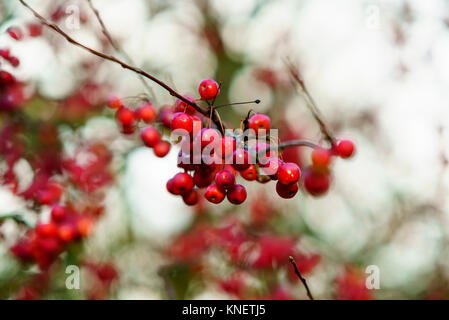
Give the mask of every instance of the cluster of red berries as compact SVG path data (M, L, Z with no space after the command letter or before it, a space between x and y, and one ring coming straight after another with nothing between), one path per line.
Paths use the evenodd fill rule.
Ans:
M60 206L55 204L52 208L51 213L51 220L46 223L40 223L33 229L28 230L26 236L9 249L16 257L25 262L35 262L42 268L47 268L68 245L73 242L88 236L92 230L94 219L90 214L80 214L73 210L73 208Z
M22 28L17 26L12 26L7 29L7 32L11 38L18 41L23 40L26 36L35 37L39 37L42 33L42 24L31 23L27 25L26 26L26 30L22 30Z
M115 117L121 128L121 132L124 134L132 134L137 130L140 121L146 124L153 124L162 115L164 110L158 113L152 104L146 101L143 103L135 110L125 106L121 98L115 97L108 98L107 104L111 109L116 109ZM149 125L141 129L140 134L141 139L146 146L153 149L155 155L159 157L165 157L171 149L171 144L167 141L163 140L160 131L153 126Z

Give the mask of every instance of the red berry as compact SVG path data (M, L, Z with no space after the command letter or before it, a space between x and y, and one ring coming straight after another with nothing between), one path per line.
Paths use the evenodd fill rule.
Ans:
M254 130L257 134L260 129L263 129L267 131L269 130L271 125L271 121L270 119L267 115L261 114L254 114L249 120L249 128L253 130Z
M276 185L276 191L280 197L281 197L285 199L289 199L293 197L297 194L299 187L297 183L292 183L288 185L283 184L278 181Z
M199 195L197 190L196 189L192 189L189 193L187 193L182 196L184 203L190 206L197 204L199 200Z
M225 194L223 190L215 184L211 184L206 188L205 197L208 201L213 203L216 204L221 203L223 200L225 196Z
M66 216L66 208L60 205L54 205L52 208L51 213L51 217L53 221L59 222L64 220Z
M304 187L308 193L314 196L318 196L322 195L328 191L330 184L330 177L328 173L318 172L315 171L311 168L307 168L304 173Z
M29 35L32 37L37 37L41 35L42 31L42 25L36 23L32 23L27 25Z
M8 49L0 49L0 57L4 58L4 59L8 60L10 56L10 50Z
M341 158L348 158L352 156L355 150L355 146L353 142L349 140L343 140L339 141L336 147L336 150L338 154Z
M0 84L6 86L10 85L15 83L16 81L15 77L10 73L6 71L2 70L0 70Z
M278 178L279 182L285 185L287 185L298 182L300 178L300 170L298 166L294 163L284 163L279 169L278 174Z
M227 170L221 170L216 174L215 179L215 183L221 188L225 190L229 190L230 189L234 186L235 182L235 175Z
M17 27L10 27L7 29L7 33L11 36L10 37L18 41L23 39L23 33L21 29Z
M221 155L223 160L228 159L231 157L236 149L236 140L232 137L226 136L221 139Z
M9 63L14 67L17 67L20 63L19 59L13 56L10 56L8 59Z
M71 224L64 224L58 228L58 235L60 240L64 242L70 242L74 240L76 236L76 231L75 227Z
M142 140L146 146L151 148L153 147L161 141L161 136L159 132L159 131L152 127L147 127L142 130L140 135Z
M179 98L176 102L176 112L184 112L190 115L193 115L196 111L194 107L180 99ZM185 98L189 101L194 102L195 100L194 98L188 95L185 95L184 98Z
M122 107L116 111L116 117L117 121L125 127L129 127L133 126L136 120L135 113L131 110L130 109L125 107Z
M246 190L242 185L238 184L237 183L234 187L227 192L227 199L233 204L237 205L242 203L246 200L247 196L247 194Z
M248 168L240 172L240 174L244 179L249 181L253 181L257 179L257 172L255 167L252 163Z
M191 117L187 114L178 112L173 115L171 122L171 128L172 130L181 129L186 131L190 134L192 132L193 128L193 121Z
M193 177L195 185L199 188L203 188L206 187L212 183L214 179L214 172L203 172L199 170L196 170Z
M317 167L324 168L328 167L331 161L331 153L329 150L321 148L317 148L312 151L312 152L311 156L312 164Z
M150 123L154 121L156 118L157 114L155 109L151 103L147 102L142 105L136 110L136 115L138 118L146 123Z
M202 81L201 82L198 90L202 100L212 100L216 98L219 94L220 93L219 88L219 86L217 82L211 79L206 79Z
M262 174L269 175L269 177L273 180L278 180L278 174L280 167L284 165L284 163L281 159L274 157L270 158L269 158L265 161L263 161L264 163L260 165Z
M155 145L154 144L153 151L156 156L161 158L166 156L169 152L171 148L171 144L167 141L162 140Z
M169 105L166 105L160 108L160 109L158 118L166 128L170 128L171 124L171 120L174 112L173 111L173 107Z
M233 167L238 171L242 171L246 169L250 166L250 162L251 162L250 156L247 150L240 148L238 148L233 154Z
M123 105L121 99L115 96L112 96L108 98L107 102L107 106L110 108L114 109L118 109L122 107Z
M173 184L172 189L173 187L173 192L178 195L181 195L191 191L193 188L194 184L193 179L189 174L185 173L178 173L171 179L173 180Z
M174 194L175 194L173 187L173 179L169 179L166 184L166 188L169 193Z
M36 231L38 235L45 237L52 237L57 235L58 233L58 228L56 224L52 222L48 222L50 223L38 224L36 227Z
M202 149L212 143L211 147L216 147L216 143L219 143L219 139L221 139L221 135L219 131L214 129L208 128L204 128L196 135L195 139L195 143L201 143L201 147Z

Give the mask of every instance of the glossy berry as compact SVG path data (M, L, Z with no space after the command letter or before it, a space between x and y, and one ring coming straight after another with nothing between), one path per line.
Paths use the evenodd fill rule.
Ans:
M58 232L58 228L56 224L52 222L47 223L39 224L36 227L36 231L38 235L45 237L50 237L57 236Z
M238 184L237 183L234 187L227 192L227 199L233 204L237 205L242 203L246 200L247 196L247 194L246 190L242 185Z
M142 140L146 146L151 148L161 141L161 136L159 132L159 131L152 127L147 127L142 130L140 135Z
M261 170L261 171L264 175L268 175L272 180L278 180L278 174L279 170L284 164L284 162L280 159L276 157L272 157L265 160L260 164Z
M58 228L58 236L61 241L65 242L69 242L73 241L76 237L76 231L75 227L71 224L64 224Z
M185 113L178 112L173 115L171 122L171 128L172 130L181 129L189 133L189 134L192 132L193 128L193 122L192 117Z
M173 107L169 105L164 105L164 106L160 108L158 118L161 123L167 128L170 128L171 124L171 120L174 114Z
M224 200L225 194L225 192L219 187L215 184L211 184L206 188L205 197L209 202L216 204L220 203Z
M226 136L221 139L221 155L223 160L231 158L231 157L236 149L236 140L232 137Z
M219 86L217 82L212 79L206 79L202 81L201 82L198 90L202 100L212 100L216 98L219 94Z
M221 170L216 174L215 179L215 183L221 188L225 190L228 190L232 188L235 184L235 175L227 170Z
M240 172L240 174L244 179L249 181L253 181L257 179L257 172L255 167L252 163L248 168Z
M145 123L149 123L153 122L156 118L157 117L157 113L155 109L151 103L146 102L136 110L136 114L137 118L145 122Z
M209 128L204 128L196 135L195 139L195 143L200 143L202 149L209 145L210 144L212 144L211 147L215 147L215 144L219 142L218 138L219 139L221 139L221 135L217 130Z
M328 191L330 184L330 177L328 173L324 173L315 171L311 168L307 168L304 173L304 187L306 191L310 194L314 196L320 196L324 194Z
M233 162L232 164L234 168L238 171L242 171L246 169L250 166L250 162L251 162L250 156L247 150L240 148L238 148L233 154Z
M288 185L283 184L278 181L276 185L276 191L281 198L288 199L293 198L297 193L299 189L298 183L292 183Z
M6 71L2 70L0 70L0 85L8 86L9 85L16 83L16 80L14 76L10 73Z
M190 115L193 115L196 111L194 107L180 99L179 98L176 102L176 112L181 112L186 113ZM195 99L192 97L188 95L183 96L189 101L194 102L195 102Z
M7 30L7 32L12 39L19 41L23 39L23 33L21 29L17 27L9 27Z
M199 199L199 195L197 190L196 189L192 189L191 191L187 193L182 196L184 203L190 206L192 206L198 203Z
M116 114L116 118L119 123L125 127L133 126L136 120L135 113L131 110L130 109L125 107L121 107L121 108L117 110Z
M154 145L153 150L153 151L156 156L161 158L166 156L169 152L171 148L171 144L167 141L162 140L160 141Z
M215 178L214 172L203 172L199 170L196 170L193 177L195 185L199 188L204 188L208 186L214 181L214 176Z
M253 130L257 133L260 129L263 129L267 131L269 130L271 125L271 121L269 117L267 115L261 114L254 114L249 120L249 128Z
M166 188L169 193L174 194L175 194L173 187L173 179L169 179L166 184Z
M328 167L331 161L331 153L329 150L321 148L317 148L312 151L312 152L311 156L312 164L317 167L324 168Z
M107 102L107 106L112 109L118 109L122 107L123 105L121 99L115 96L112 96L108 98Z
M342 140L337 143L336 150L338 154L341 158L348 158L352 156L355 150L355 146L353 142L349 140Z
M278 175L278 179L281 184L287 185L298 182L300 178L300 168L294 163L285 163L279 168Z
M185 173L177 173L172 179L173 184L172 186L174 194L181 195L191 191L193 188L194 184L193 179L189 174Z
M60 205L53 205L52 209L51 210L51 219L57 222L63 221L66 217L66 208Z

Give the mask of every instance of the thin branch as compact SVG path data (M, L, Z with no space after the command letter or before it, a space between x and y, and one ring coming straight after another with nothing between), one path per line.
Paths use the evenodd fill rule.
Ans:
M111 55L106 54L95 50L82 44L75 40L66 33L57 25L49 21L42 16L36 11L32 8L23 0L18 0L22 5L32 12L35 17L40 20L40 22L56 32L62 36L70 43L91 53L92 54L109 61L119 64L122 68L130 70L147 78L154 82L166 90L170 95L179 99L189 105L190 105L203 115L208 116L208 110L206 110L201 107L196 103L184 97L162 81L141 69L128 64L122 61ZM221 129L219 120L215 112L212 119L219 129Z
M249 104L256 103L254 104L259 104L261 101L258 99L251 101L239 102L227 104L217 106L213 107L216 109L228 106L240 105Z
M310 300L314 300L314 299L308 286L306 280L301 274L298 269L295 261L292 256L289 256L289 260L292 265L294 269L295 274L296 274L303 284L307 292L307 295Z
M305 140L290 140L292 141L287 141L279 144L278 147L279 149L284 150L284 149L289 147L304 146L309 147L314 149L319 148L321 147L312 142Z
M102 32L115 51L123 55L125 59L126 59L128 63L135 65L135 64L133 60L127 53L124 49L120 47L119 43L115 42L111 34L107 29L105 24L101 17L101 16L97 8L93 5L92 0L86 0L89 6L93 12L102 29ZM144 87L152 97L154 99L155 95L154 92L145 80L145 79L142 75L138 75L138 76Z
M295 81L300 86L306 97L306 103L314 118L319 125L320 129L322 133L332 146L335 145L335 140L336 140L326 125L320 112L315 102L309 92L306 86L295 66L288 60L285 62L290 73L290 74Z

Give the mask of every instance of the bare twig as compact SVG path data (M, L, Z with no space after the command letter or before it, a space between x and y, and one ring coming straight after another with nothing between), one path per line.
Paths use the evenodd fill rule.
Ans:
M31 11L36 18L40 20L40 22L56 32L62 36L70 43L99 57L110 61L120 65L122 68L130 70L144 77L149 79L157 84L166 90L170 95L179 99L189 105L190 105L203 115L208 116L208 110L206 110L193 101L191 101L177 92L164 82L155 77L141 69L133 66L122 61L111 55L106 54L95 50L82 44L74 39L66 33L57 25L47 20L31 7L23 0L18 0L21 4ZM219 129L221 129L220 124L217 113L213 113L213 119L212 119Z
M290 140L292 141L287 141L280 144L278 146L279 149L282 150L289 147L302 146L313 148L314 149L319 148L321 147L312 142L304 140Z
M306 103L314 118L319 125L321 132L332 146L335 145L335 139L326 125L320 112L315 102L309 92L306 86L299 73L295 67L290 61L286 60L286 64L290 74L295 81L300 86L306 97Z
M307 296L308 296L310 300L314 300L314 299L308 286L306 280L301 274L298 269L295 261L292 256L289 256L289 260L292 265L294 269L295 274L296 274L303 284L304 285L307 292Z
M102 19L100 14L97 8L93 5L92 0L86 0L89 6L95 15L97 20L101 26L102 32L115 51L123 55L125 59L126 59L128 63L135 65L134 61L133 60L127 53L124 49L120 47L119 43L118 43L113 39L111 34L107 29L103 20ZM153 99L154 99L155 95L154 92L145 80L145 79L142 75L138 75L138 76L144 87L148 92Z

